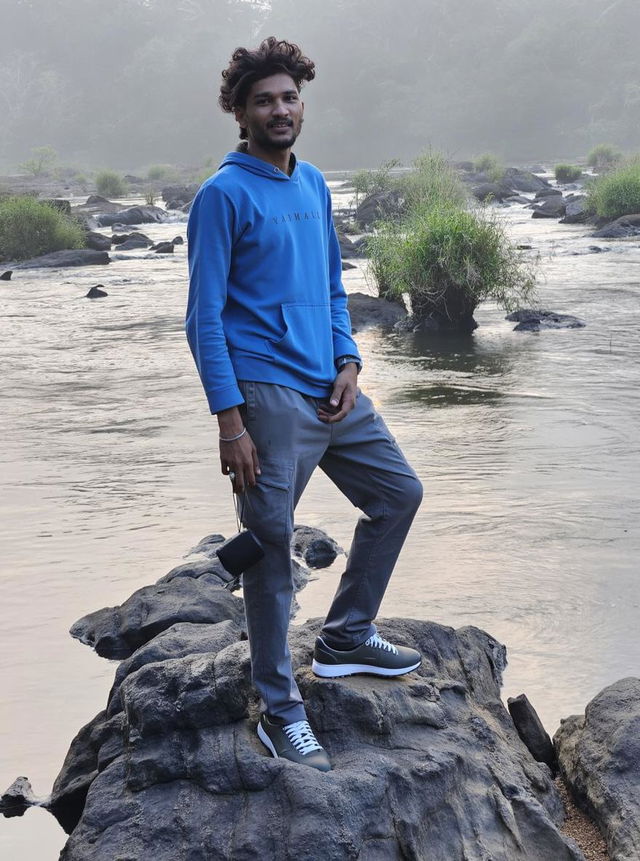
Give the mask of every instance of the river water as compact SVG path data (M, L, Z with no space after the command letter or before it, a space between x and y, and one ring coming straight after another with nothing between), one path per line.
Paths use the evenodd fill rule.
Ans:
M425 499L389 587L380 615L417 617L456 627L473 624L507 644L509 661L503 697L526 692L552 734L563 717L580 711L603 686L638 671L640 462L640 242L631 240L598 243L605 253L590 253L589 228L531 219L530 210L515 206L497 211L515 242L532 245L539 256L539 297L542 308L574 314L586 322L585 329L519 334L491 302L477 309L478 330L470 337L450 340L369 330L357 335L365 361L360 384L372 397L425 484ZM38 795L48 793L76 731L103 707L116 667L69 638L68 627L88 611L123 602L135 589L159 579L206 533L235 531L230 492L217 463L216 421L209 414L182 330L186 292L186 246L177 246L173 257L138 251L115 253L109 267L16 272L11 282L1 282L0 395L2 399L1 512L3 521L0 738L0 793L21 773L29 776ZM4 859L55 860L66 838L50 815L31 809L24 818L0 823L0 853ZM323 528L347 548L357 513L321 473L314 476L298 510L297 521ZM301 621L326 610L341 572L340 559L300 593ZM184 222L142 227L154 241L186 233ZM360 268L344 273L347 290L373 291ZM105 285L109 298L90 301L83 296L96 282Z

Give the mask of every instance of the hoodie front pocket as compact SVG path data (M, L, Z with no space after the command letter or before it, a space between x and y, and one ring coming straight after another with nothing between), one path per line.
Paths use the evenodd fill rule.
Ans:
M323 378L334 376L333 363L333 348L331 322L331 310L329 305L288 303L281 306L282 316L285 328L284 334L276 341L267 341L268 348L280 363L299 369L306 369Z

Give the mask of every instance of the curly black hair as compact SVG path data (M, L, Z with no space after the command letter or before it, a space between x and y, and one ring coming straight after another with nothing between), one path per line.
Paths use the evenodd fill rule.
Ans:
M280 72L284 72L291 76L299 90L304 81L312 81L315 76L315 63L305 56L297 45L271 36L262 41L257 49L251 50L240 47L235 50L228 67L222 72L222 81L218 102L223 111L231 113L237 108L241 108L245 106L249 90L256 81ZM247 138L246 129L240 129L240 138Z

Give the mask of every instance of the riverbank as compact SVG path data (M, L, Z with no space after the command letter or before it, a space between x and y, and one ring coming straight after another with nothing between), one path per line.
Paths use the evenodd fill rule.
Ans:
M386 335L373 328L357 336L366 360L360 383L372 396L427 486L425 501L393 579L382 613L388 617L412 616L458 627L474 623L510 647L503 697L526 691L551 731L566 714L578 713L601 688L637 670L637 590L639 449L633 429L640 404L637 291L638 244L632 240L599 243L611 251L596 255L587 228L532 219L530 211L517 206L497 210L514 240L541 255L541 299L545 307L576 315L587 323L584 329L533 334L517 333L495 306L480 307L473 337L444 342L409 333ZM74 733L102 708L114 671L67 637L68 626L93 607L116 604L181 560L178 554L213 526L231 534L234 524L226 482L219 474L211 423L183 336L186 248L165 257L131 250L99 273L109 298L92 302L83 297L98 280L93 270L31 271L2 286L4 307L0 353L5 371L0 386L3 399L2 514L5 525L5 624L0 661L9 684L0 709L5 744L2 789L24 771L40 793L50 787ZM357 515L322 475L315 475L299 510L300 520L323 527L346 547ZM7 856L45 857L58 838L35 811L27 834L11 819L0 830L0 847ZM305 588L300 619L322 615L340 575L339 561ZM348 291L371 292L358 259L344 276ZM145 231L153 241L169 240L180 230L174 225L150 225Z

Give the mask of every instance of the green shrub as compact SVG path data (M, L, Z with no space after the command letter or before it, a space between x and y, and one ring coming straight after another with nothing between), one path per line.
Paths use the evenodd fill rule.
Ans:
M454 328L472 315L479 302L491 297L505 309L510 310L531 302L534 288L533 268L526 264L506 236L500 223L492 216L451 207L433 208L422 206L414 209L403 224L383 222L368 244L371 257L371 270L382 294L389 298L408 295L414 316L421 319L436 315L451 321Z
M589 208L599 216L614 219L624 215L640 213L640 157L629 161L615 170L605 173L595 179L588 188L588 200Z
M154 181L176 182L179 178L179 172L173 166L165 164L160 164L158 165L154 165L149 168L147 174L147 179Z
M352 176L351 180L355 193L355 201L357 206L362 198L364 198L371 194L389 190L395 186L397 182L391 174L392 170L400 165L399 159L392 159L385 162L376 170L362 170L358 171Z
M156 202L156 198L154 190L148 189L150 190L146 190L144 194L145 204L149 206L155 206Z
M486 174L492 182L498 182L503 179L505 173L505 169L498 157L489 153L485 153L474 160L474 167L477 172Z
M449 164L443 155L436 152L429 151L417 157L413 164L413 170L401 179L400 185L406 196L408 210L452 206L462 206L468 201L468 193L458 174Z
M599 171L610 169L621 162L622 158L622 154L611 145L607 144L599 144L590 151L587 158L587 165Z
M108 198L113 197L124 197L127 193L127 185L122 177L116 172L109 170L100 171L96 176L96 189L98 194Z
M582 170L580 167L568 164L560 164L555 167L555 177L557 182L563 183L574 182L582 176Z
M40 176L48 175L55 172L58 156L56 150L49 146L31 148L32 158L20 164L19 168L35 177Z
M0 258L11 260L21 260L64 249L80 248L85 245L85 232L78 222L70 218L49 204L41 202L30 196L19 196L0 200Z

